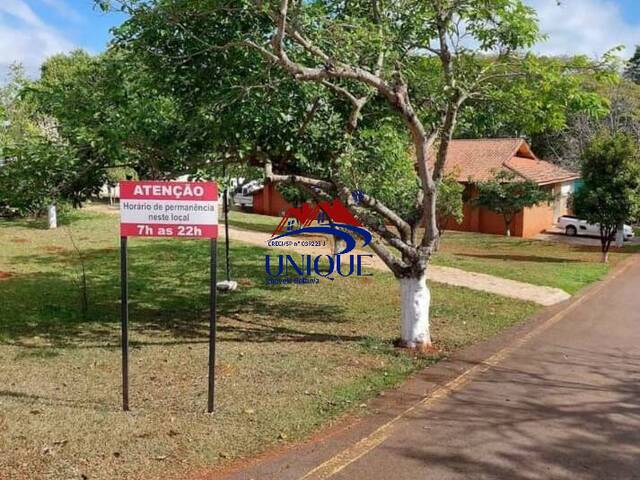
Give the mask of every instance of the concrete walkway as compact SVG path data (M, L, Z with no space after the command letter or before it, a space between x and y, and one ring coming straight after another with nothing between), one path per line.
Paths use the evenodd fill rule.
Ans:
M429 279L436 282L482 291L531 302L546 306L557 304L570 298L569 293L557 288L539 286L480 273L468 272L459 269L430 265L427 274ZM229 228L230 239L265 247L272 236L267 233ZM330 253L330 247L306 247L292 248L300 253L315 255L321 255ZM364 264L369 268L381 270L387 270L386 265L376 256ZM323 237L304 236L305 240L324 240ZM224 233L224 227L221 225L221 237Z
M640 477L640 259L635 256L605 280L565 305L551 308L493 344L478 346L488 351L462 353L457 359L442 362L410 380L399 389L371 402L370 407L377 408L374 414L307 444L294 447L283 455L270 457L222 478L226 480L414 480L418 479L441 480L493 479L498 480L636 480Z
M470 272L448 267L436 266L430 266L428 276L432 280L441 283L469 288L536 303L545 306L550 306L567 300L572 296L561 289L550 287L540 286L480 273Z

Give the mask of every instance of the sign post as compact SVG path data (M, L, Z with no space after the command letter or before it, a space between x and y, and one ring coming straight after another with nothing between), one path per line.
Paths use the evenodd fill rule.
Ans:
M208 398L207 409L208 413L212 413L214 408L215 378L215 364L216 342L216 327L217 319L216 306L217 284L217 239L211 239L210 272L210 303L209 334L208 392Z
M127 236L121 237L121 334L122 338L121 342L122 348L122 380L123 386L122 390L123 396L123 411L129 411L128 380L128 356L129 352L128 335L128 265Z
M120 206L121 220L120 225L121 247L121 300L123 411L129 411L128 332L128 263L127 241L129 236L159 237L206 238L211 240L210 283L210 306L208 384L208 397L207 412L213 412L214 406L216 324L216 280L217 258L218 216L218 191L216 182L169 182L147 181L123 181L119 183L120 193Z

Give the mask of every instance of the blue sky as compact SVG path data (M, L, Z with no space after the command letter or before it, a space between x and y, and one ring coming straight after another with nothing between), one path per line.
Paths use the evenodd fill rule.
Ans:
M636 23L640 22L640 3L636 0L620 0L619 4L621 8L625 13L630 20L631 21Z
M42 21L56 30L69 41L88 50L96 52L103 50L110 37L109 30L123 21L124 16L113 13L105 13L95 6L92 0L29 0L16 3L27 4Z
M0 0L0 75L4 76L8 65L13 62L22 62L31 75L37 75L38 68L44 58L53 54L79 48L83 48L95 53L103 51L110 37L108 29L124 20L121 15L103 13L94 7L93 0ZM629 56L635 45L640 43L640 0L560 0L560 6L556 0L524 0L538 11L541 27L549 36L549 40L535 47L539 52L551 54L569 54L582 53L592 56L599 55L617 45L626 45L625 55Z
M123 16L113 13L105 14L94 6L93 0L0 0L0 75L5 72L8 65L14 62L21 62L31 75L36 75L42 60L53 54L80 48L96 53L104 50L110 37L109 29L123 21Z

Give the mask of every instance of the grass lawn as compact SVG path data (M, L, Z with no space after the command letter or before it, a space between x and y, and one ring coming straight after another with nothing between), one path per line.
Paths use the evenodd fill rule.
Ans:
M83 212L71 215L69 225L54 231L40 230L34 223L0 221L0 478L19 479L107 479L168 478L173 473L218 465L309 434L346 411L365 414L362 402L436 359L415 358L390 348L390 341L397 335L399 298L393 277L384 273L309 286L266 286L264 280L264 249L236 243L231 246L234 274L241 287L236 293L220 297L219 351L217 369L217 412L206 416L208 241L137 239L130 240L131 413L120 413L119 284L118 216ZM437 284L433 286L433 331L438 345L445 353L488 337L530 315L537 307L528 303ZM69 229L85 260L89 289L89 311L85 317L80 311L79 262L69 235Z
M598 247L562 243L518 238L511 238L495 235L458 232L446 232L441 243L441 249L433 259L433 264L453 267L475 272L484 273L538 285L556 287L573 294L585 286L603 277L610 269L635 250L637 246L626 247L621 252L612 247L609 264L600 263L601 254Z
M250 213L236 210L234 210L229 212L229 225L239 229L250 230L268 233L272 233L281 220L281 217L277 217Z
M453 267L468 271L488 274L538 285L560 288L572 294L589 284L602 278L610 268L625 258L628 254L640 251L640 245L628 246L621 251L612 248L609 265L601 264L599 248L581 245L570 245L565 243L516 238L512 238L496 235L448 231L443 235L440 251L432 259L432 264ZM230 224L237 228L267 232L272 233L280 218L233 211L230 215Z

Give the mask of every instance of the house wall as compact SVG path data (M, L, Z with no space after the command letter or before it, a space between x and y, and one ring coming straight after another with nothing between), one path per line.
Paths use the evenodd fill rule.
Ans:
M253 195L253 206L252 211L259 214L275 216L282 216L286 210L292 207L284 198L280 192L276 188L274 183L267 183L263 189Z
M570 183L559 183L542 187L550 193L553 199L551 203L544 203L535 207L529 208L524 211L523 237L528 238L534 237L552 227L556 221L558 216L566 214L567 210L567 201L570 191L568 187Z
M475 232L491 234L504 235L505 231L504 220L502 216L483 208L474 207L472 203L477 194L477 189L475 185L467 185L464 195L465 200L463 209L464 219L460 224L456 224L453 220L449 220L446 228L451 230ZM528 238L532 238L550 228L555 221L554 212L557 208L555 201L550 204L543 204L539 206L525 209L514 217L511 227L512 236ZM548 189L555 192L556 186L551 184ZM558 185L558 192L561 187Z
M484 208L479 209L480 220L478 232L483 233L501 235L505 235L505 228L504 217ZM511 235L519 237L522 236L523 226L523 214L518 212L512 220L511 229Z
M553 186L554 202L553 222L555 223L558 217L564 215L571 214L568 204L569 197L575 192L577 182L573 181L568 182L558 183Z
M523 222L522 237L527 238L532 238L550 228L554 223L554 207L553 203L549 204L544 203L536 207L525 209L523 216Z

